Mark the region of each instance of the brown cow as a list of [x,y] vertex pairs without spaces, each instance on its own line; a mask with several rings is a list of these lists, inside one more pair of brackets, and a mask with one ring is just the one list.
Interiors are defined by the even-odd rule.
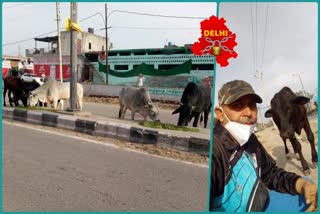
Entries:
[[[3,105],[6,106],[6,100],[5,100],[7,92],[8,90],[8,94],[10,106],[12,106],[13,108],[12,102],[14,102],[16,107],[17,105],[18,107],[18,102],[21,98],[21,100],[25,107],[26,105],[27,107],[27,95],[24,93],[23,88],[23,84],[22,80],[18,77],[5,77],[7,78],[3,79],[4,84],[3,99]],[[13,93],[13,100],[11,97],[11,93]]]

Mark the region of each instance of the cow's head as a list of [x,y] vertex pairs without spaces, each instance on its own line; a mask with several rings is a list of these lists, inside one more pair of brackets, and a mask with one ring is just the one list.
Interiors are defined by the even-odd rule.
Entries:
[[295,123],[299,123],[301,119],[306,116],[306,110],[304,106],[308,101],[309,103],[309,98],[302,96],[297,96],[292,92],[290,88],[284,87],[272,98],[271,103],[271,108],[265,112],[265,117],[268,118],[272,117],[278,128],[280,132],[280,136],[283,138],[290,138],[294,136],[295,128]]
[[147,114],[151,120],[155,121],[159,121],[159,110],[158,105],[151,103],[147,103],[149,104],[144,105],[145,110],[147,113]]
[[179,115],[178,124],[176,125],[181,126],[187,126],[189,121],[192,119],[192,114],[193,106],[190,104],[180,104],[180,105],[172,114],[180,113]]
[[39,101],[39,98],[37,94],[33,92],[30,92],[28,98],[28,100],[29,106],[34,107],[32,106],[36,106]]

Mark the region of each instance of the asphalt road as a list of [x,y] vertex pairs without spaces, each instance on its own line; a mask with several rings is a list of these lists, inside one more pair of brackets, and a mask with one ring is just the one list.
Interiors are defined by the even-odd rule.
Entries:
[[86,139],[68,135],[63,132],[49,131],[42,129],[35,129],[28,124],[18,125],[12,122],[3,121],[3,186],[2,203],[4,211],[202,211],[206,210],[207,194],[207,182],[208,168],[197,165],[176,161],[120,148],[106,144],[96,143]]

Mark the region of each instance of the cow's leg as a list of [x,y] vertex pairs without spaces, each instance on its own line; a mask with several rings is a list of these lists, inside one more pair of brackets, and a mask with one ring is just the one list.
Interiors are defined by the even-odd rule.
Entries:
[[[12,104],[14,101],[13,97],[12,99],[11,96],[12,92],[13,93],[11,89],[9,89],[8,92],[9,102],[11,107],[13,107],[13,104]],[[14,97],[14,94],[13,95]]]
[[3,96],[3,105],[6,106],[6,101],[5,103],[6,97],[7,89],[8,88],[4,87]]
[[12,93],[13,93],[11,89],[8,89],[8,98],[9,102],[13,102]]
[[197,127],[200,115],[200,113],[199,112],[195,112],[194,114],[194,118],[193,127]]
[[123,113],[124,107],[123,105],[120,105],[119,113],[119,117],[117,118],[122,119],[122,116],[124,112]]
[[17,93],[17,90],[14,94],[14,100],[15,106],[19,106],[19,101],[20,100],[17,98],[22,96],[19,91],[19,94],[21,95],[17,96],[18,91]]
[[119,110],[118,117],[120,120],[121,116],[121,108]]
[[311,172],[309,167],[306,161],[303,156],[300,142],[294,137],[293,137],[289,139],[293,147],[295,152],[297,152],[300,158],[301,164],[302,164],[303,172],[305,175],[309,175]]
[[134,118],[136,111],[132,110],[131,113],[131,119],[134,120]]
[[[204,112],[204,128],[208,127],[207,126],[208,118],[210,111],[210,107],[208,110],[207,108]],[[202,118],[202,115],[201,116]]]
[[83,97],[78,97],[78,99],[80,110],[81,112],[83,109]]
[[13,93],[13,99],[10,100],[13,102],[14,102],[15,106],[19,106],[19,98],[23,97],[22,96],[22,91],[19,91],[19,89],[18,89],[11,91],[10,89],[9,94]]
[[142,115],[144,119],[144,121],[147,121],[148,114],[146,112],[143,114]]
[[58,110],[61,109],[61,103],[59,99],[57,102],[57,108]]
[[13,94],[13,98],[9,98],[10,105],[13,106],[12,103],[16,104],[15,105],[15,106],[19,106],[19,101],[18,97],[21,97],[18,95],[18,91],[16,90],[11,91],[13,90],[9,90],[9,97],[11,97],[10,94]]
[[203,118],[203,113],[201,113],[200,116],[200,123],[201,125],[204,119]]
[[314,139],[314,135],[313,135],[308,119],[305,124],[304,130],[305,130],[307,137],[311,147],[311,151],[313,167],[317,167],[318,163],[318,159],[317,152],[315,146]]
[[286,139],[286,138],[281,137],[284,143],[285,147],[285,149],[286,159],[289,160],[291,159],[289,152],[289,150],[287,146]]
[[121,115],[121,119],[124,119],[125,117],[125,116],[127,109],[128,108],[124,107],[122,112]]
[[52,106],[55,110],[56,109],[58,108],[58,101],[55,99],[53,99]]
[[62,100],[58,100],[58,109],[63,110],[64,108],[64,101]]

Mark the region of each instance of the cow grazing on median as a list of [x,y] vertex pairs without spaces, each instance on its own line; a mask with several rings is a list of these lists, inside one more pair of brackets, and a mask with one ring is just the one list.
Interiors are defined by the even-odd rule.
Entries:
[[136,112],[143,116],[145,122],[148,116],[151,120],[158,120],[159,116],[159,110],[157,106],[152,103],[149,93],[145,87],[136,88],[130,87],[124,87],[121,91],[119,95],[119,102],[120,106],[119,115],[119,119],[124,119],[126,111],[128,108],[131,112],[131,119],[134,120],[134,116]]
[[203,112],[204,122],[204,128],[206,128],[208,120],[208,115],[209,115],[212,103],[211,102],[211,93],[210,89],[200,85],[198,85],[192,82],[190,82],[185,88],[182,95],[180,103],[180,107],[177,108],[172,114],[180,113],[178,121],[178,126],[187,126],[189,121],[194,117],[193,127],[197,127],[200,116]]
[[[6,106],[6,95],[8,91],[8,95],[10,106],[13,107],[13,102],[17,107],[19,104],[19,100],[21,100],[25,107],[26,105],[27,107],[27,95],[24,94],[23,85],[23,80],[22,80],[18,77],[12,76],[14,77],[7,77],[3,79],[4,86],[3,89],[3,105]],[[11,97],[13,94],[13,98]]]
[[284,86],[279,92],[275,94],[271,101],[271,108],[264,113],[266,118],[272,117],[278,128],[280,132],[280,136],[285,144],[285,152],[288,159],[289,151],[287,147],[286,140],[289,139],[293,147],[295,153],[299,155],[301,162],[304,174],[310,174],[310,170],[308,165],[302,154],[300,142],[296,139],[295,134],[296,132],[299,136],[301,134],[301,130],[304,129],[311,146],[311,152],[313,165],[317,166],[318,161],[317,152],[315,148],[314,138],[306,113],[306,109],[303,105],[309,102],[309,98],[302,96],[298,96],[294,94],[290,88]]
[[[30,106],[34,106],[39,102],[46,103],[50,103],[54,109],[58,109],[58,104],[60,100],[60,104],[62,110],[63,108],[63,100],[69,100],[70,98],[70,82],[63,82],[65,83],[58,82],[50,78],[48,78],[48,79],[43,85],[36,89],[30,92],[29,97],[29,102]],[[82,111],[83,107],[83,88],[81,84],[77,83],[77,98],[79,110]]]

